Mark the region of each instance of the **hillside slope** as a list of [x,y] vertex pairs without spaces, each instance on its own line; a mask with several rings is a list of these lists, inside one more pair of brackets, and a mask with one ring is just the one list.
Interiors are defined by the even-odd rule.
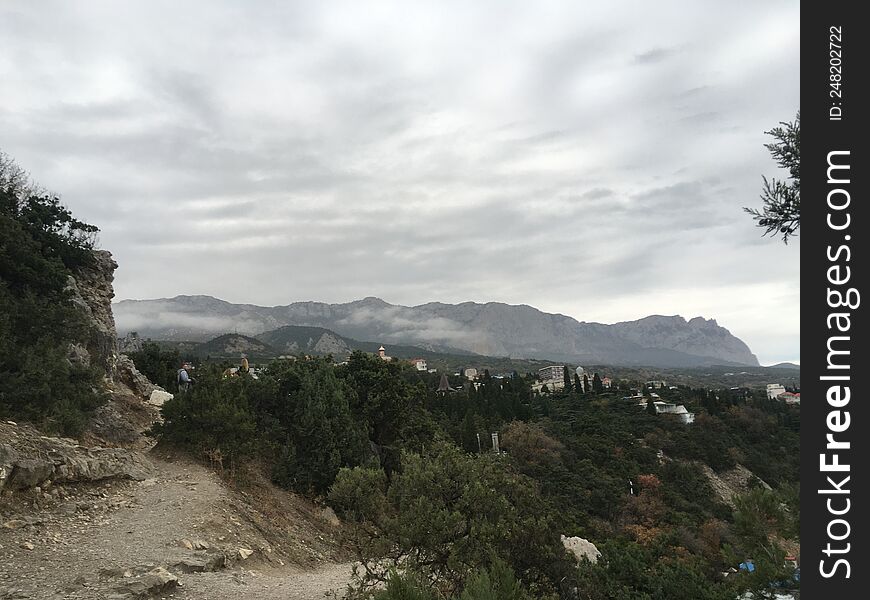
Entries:
[[[336,542],[338,528],[320,515],[321,511],[311,503],[260,480],[243,492],[228,488],[216,473],[186,458],[150,453],[137,455],[144,470],[138,481],[108,480],[86,483],[55,484],[6,496],[0,508],[0,598],[42,598],[93,599],[136,597],[137,585],[146,585],[154,568],[165,568],[166,588],[159,591],[180,599],[249,597],[300,600],[322,598],[327,591],[342,590],[350,576],[351,565],[345,562]],[[35,434],[30,428],[5,426],[0,432],[0,442],[14,429],[19,439]],[[245,559],[239,550],[252,551]]]

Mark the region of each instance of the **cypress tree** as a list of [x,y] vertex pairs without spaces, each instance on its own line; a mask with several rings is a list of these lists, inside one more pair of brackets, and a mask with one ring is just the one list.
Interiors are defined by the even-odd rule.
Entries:
[[478,433],[474,417],[472,410],[467,410],[463,419],[461,427],[461,441],[463,449],[467,452],[472,453],[478,452],[477,433]]
[[604,392],[603,384],[600,377],[598,373],[596,372],[593,377],[593,390],[596,394]]

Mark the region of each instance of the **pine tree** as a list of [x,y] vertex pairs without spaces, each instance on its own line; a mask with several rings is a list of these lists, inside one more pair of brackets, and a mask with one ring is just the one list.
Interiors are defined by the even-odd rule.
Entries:
[[589,379],[587,374],[583,374],[583,387],[584,393],[586,393],[590,391],[590,384]]
[[577,393],[584,393],[583,384],[579,376],[575,373],[573,377],[574,381],[574,388]]
[[567,366],[563,366],[563,371],[564,391],[569,394],[572,390],[570,372]]
[[345,385],[336,378],[333,366],[324,363],[307,366],[306,372],[301,374],[299,389],[288,398],[288,402],[295,407],[291,427],[291,439],[292,443],[276,473],[276,479],[283,484],[301,491],[324,491],[333,481],[340,467],[359,464],[366,448],[365,437],[358,422],[352,418],[347,398],[348,392]]
[[790,236],[796,235],[800,225],[800,111],[793,122],[781,122],[779,126],[764,133],[774,138],[774,142],[764,145],[780,167],[789,171],[789,181],[785,182],[774,178],[768,179],[763,176],[763,192],[761,196],[763,207],[762,211],[752,208],[743,208],[757,221],[757,225],[765,230],[764,236],[782,234],[782,239],[786,244]]

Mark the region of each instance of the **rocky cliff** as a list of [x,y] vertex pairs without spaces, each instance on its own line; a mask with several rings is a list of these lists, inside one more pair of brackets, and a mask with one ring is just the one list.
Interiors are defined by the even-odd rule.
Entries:
[[73,301],[87,318],[87,333],[81,341],[70,348],[70,359],[97,367],[104,373],[107,392],[107,402],[96,410],[83,437],[90,443],[142,447],[150,443],[141,436],[159,417],[158,409],[147,401],[155,389],[159,389],[137,370],[131,360],[119,352],[117,335],[112,307],[114,273],[118,266],[107,250],[94,251],[94,260],[92,264],[75,272],[68,282]]
[[465,351],[484,355],[547,359],[583,364],[639,365],[665,367],[683,367],[715,364],[758,365],[758,361],[747,345],[713,320],[695,318],[688,321],[680,316],[653,316],[612,325],[579,321],[569,316],[545,313],[530,306],[470,302],[458,304],[431,303],[410,307],[393,305],[374,297],[343,304],[302,302],[273,307],[229,303],[207,296],[180,296],[170,299],[119,302],[113,307],[120,332],[138,331],[142,335],[156,339],[200,341],[228,331],[257,335],[288,325],[320,327],[360,341],[414,345],[436,351]]
[[0,422],[0,490],[19,490],[37,487],[40,493],[47,492],[52,485],[94,482],[110,479],[129,479],[142,480],[148,476],[151,468],[148,462],[139,452],[118,448],[94,447],[90,448],[79,445],[75,440],[43,436],[30,426],[11,422]]
[[108,251],[101,250],[93,252],[94,260],[92,265],[78,270],[68,281],[68,287],[72,293],[72,300],[88,318],[88,336],[72,351],[77,359],[99,367],[110,381],[114,379],[118,354],[116,329],[112,309],[114,271],[118,266]]

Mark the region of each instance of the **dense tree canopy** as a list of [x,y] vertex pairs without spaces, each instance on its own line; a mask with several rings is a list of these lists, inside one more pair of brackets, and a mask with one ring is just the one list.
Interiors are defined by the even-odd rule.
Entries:
[[[554,594],[562,598],[732,599],[739,590],[759,590],[788,574],[777,562],[782,553],[779,540],[798,535],[790,518],[783,518],[762,532],[746,524],[753,510],[729,507],[714,491],[705,470],[726,471],[740,462],[773,485],[772,495],[790,507],[788,515],[799,515],[794,489],[798,479],[799,409],[747,393],[686,388],[656,390],[668,401],[684,404],[698,416],[693,425],[645,409],[613,389],[585,395],[578,390],[532,393],[533,376],[483,377],[477,386],[462,386],[461,377],[449,382],[458,392],[438,393],[441,374],[420,373],[408,366],[357,352],[342,366],[321,358],[278,361],[252,377],[221,378],[222,365],[200,368],[198,388],[165,404],[163,439],[200,449],[218,448],[235,463],[265,460],[279,484],[313,495],[327,494],[329,504],[354,525],[349,541],[362,562],[358,591],[389,581],[380,598],[484,598],[503,562],[522,594],[537,600]],[[558,541],[562,535],[586,537],[600,546],[604,557],[596,566],[571,567]],[[736,564],[738,554],[768,551],[772,557],[756,577],[722,581],[721,573]],[[493,453],[492,433],[500,435],[501,454]],[[621,385],[640,390],[640,381]]]

